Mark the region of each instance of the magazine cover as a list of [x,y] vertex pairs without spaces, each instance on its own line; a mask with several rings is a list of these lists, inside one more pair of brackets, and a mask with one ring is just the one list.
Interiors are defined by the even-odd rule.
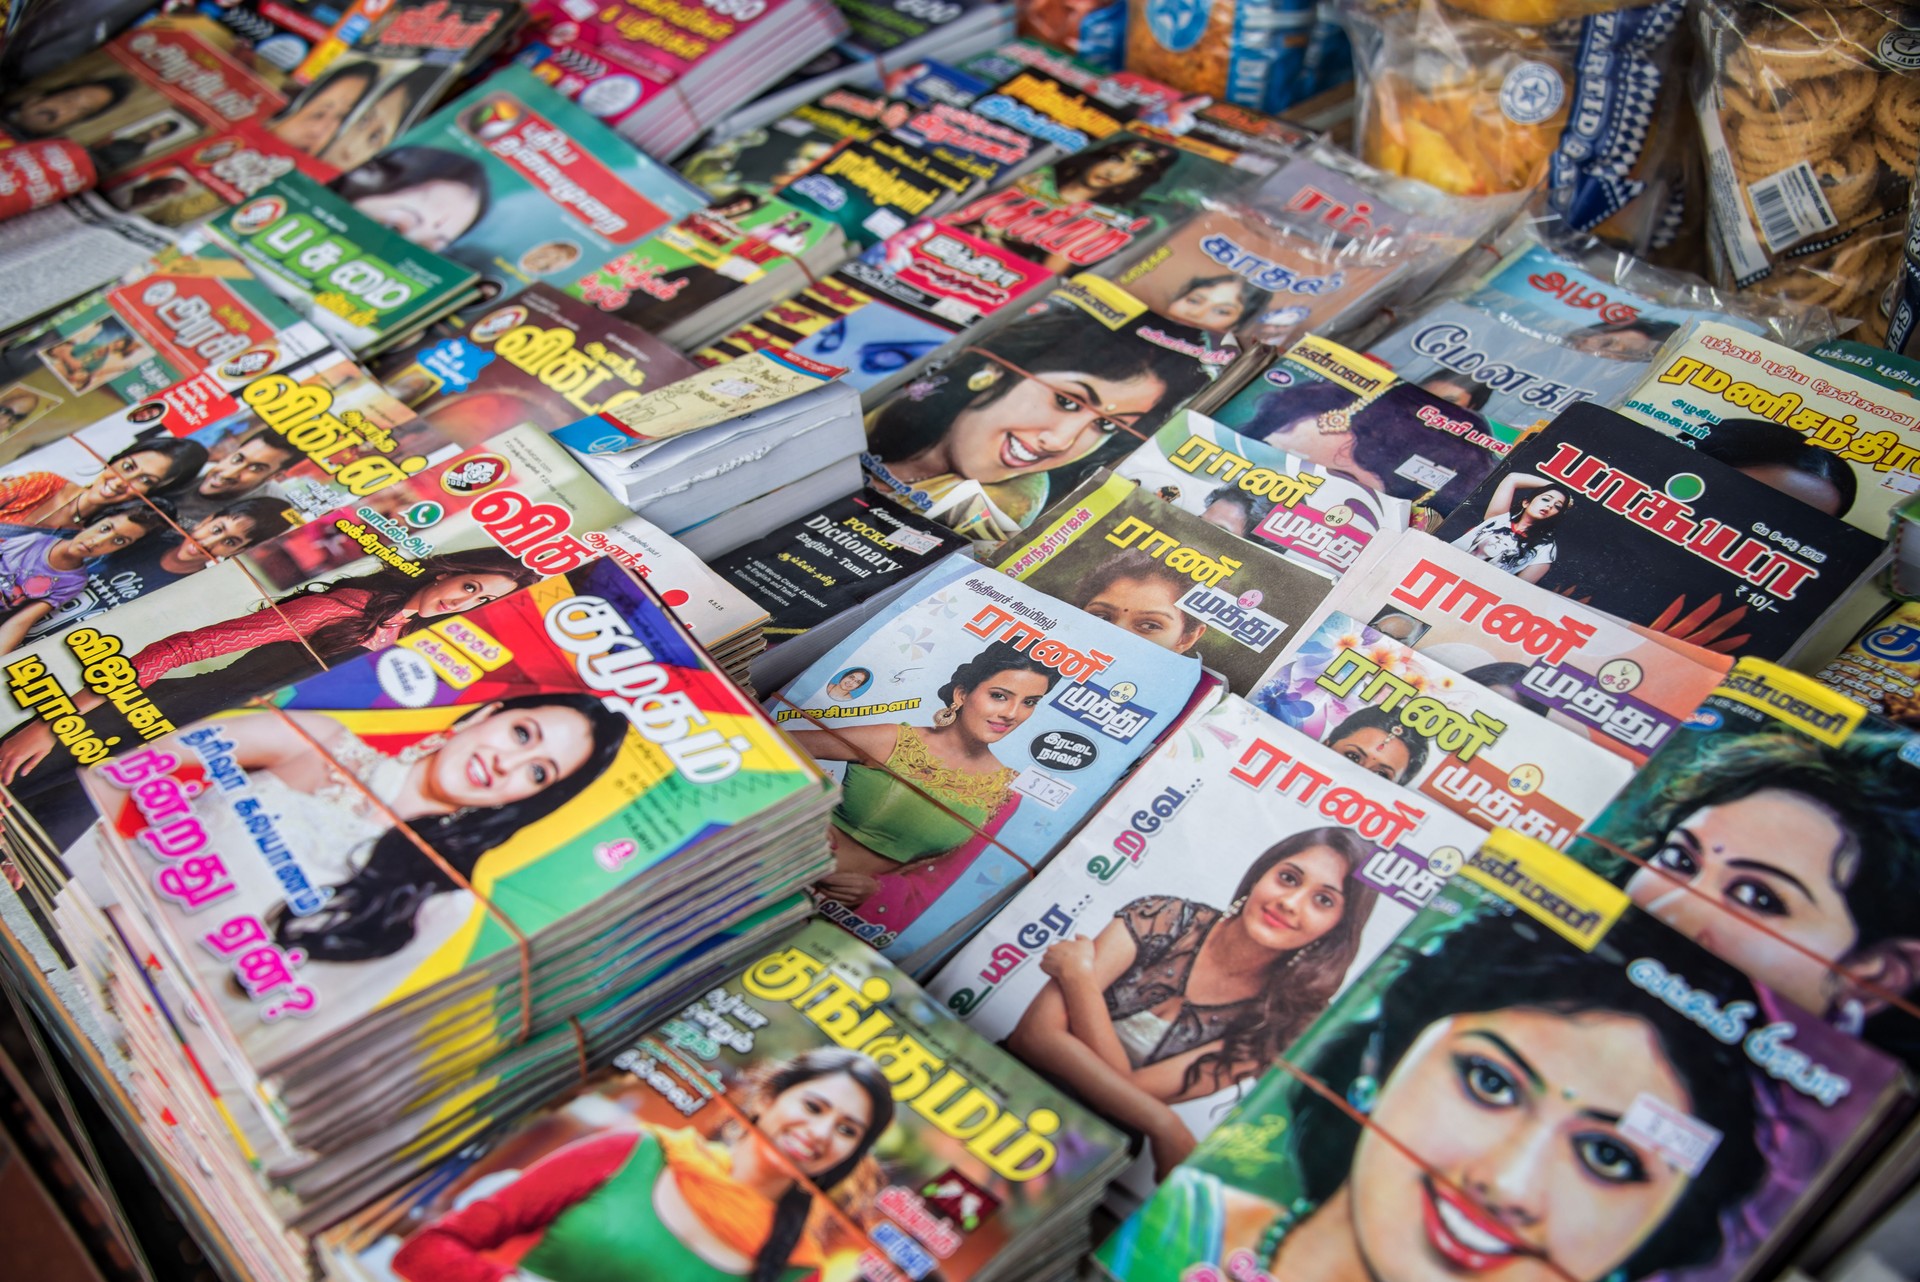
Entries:
[[1560,850],[1613,799],[1634,772],[1630,762],[1539,714],[1546,710],[1517,689],[1510,695],[1493,689],[1519,675],[1506,664],[1477,669],[1477,676],[1456,673],[1353,618],[1337,612],[1324,616],[1316,630],[1251,694],[1252,703],[1289,726],[1315,738],[1363,769],[1388,779],[1487,830],[1504,826]]
[[913,221],[938,214],[976,185],[972,174],[889,132],[869,139],[844,141],[831,154],[782,188],[782,198],[804,213],[839,225],[850,244],[862,249],[897,233]]
[[514,424],[531,423],[549,432],[584,417],[615,411],[647,390],[666,386],[695,371],[695,366],[652,335],[542,282],[520,292],[512,301],[480,314],[459,333],[442,336],[431,332],[414,343],[385,354],[375,368],[383,383],[444,437],[464,447],[475,445]]
[[1693,642],[1721,652],[1784,660],[1795,653],[1824,617],[1883,560],[1883,541],[1789,497],[1767,482],[1767,468],[1727,466],[1607,409],[1585,404],[1570,408],[1513,452],[1435,532],[1437,538],[1499,569],[1632,622],[1663,630],[1690,620]]
[[209,234],[252,268],[256,276],[348,352],[360,357],[384,349],[462,304],[473,292],[478,276],[467,267],[427,251],[303,175],[290,174],[209,223]]
[[771,615],[764,629],[770,649],[796,638],[898,585],[967,545],[963,538],[865,491],[834,500],[802,518],[711,562],[712,569],[765,609]]
[[834,813],[836,871],[817,888],[823,913],[880,948],[912,969],[926,970],[1026,880],[1177,717],[1201,679],[1198,665],[1169,663],[1162,649],[954,553],[909,596],[870,620],[805,670],[769,707],[797,743],[844,775],[842,800]]
[[[1163,141],[1120,131],[972,200],[945,215],[943,221],[1043,264],[1049,270],[1063,275],[1091,268],[1191,217],[1208,202],[1228,199],[1253,177]],[[988,99],[974,107],[988,116]]]
[[1891,1059],[1816,1022],[1626,902],[1625,895],[1548,847],[1497,832],[1341,997],[1239,1107],[1095,1254],[1097,1269],[1122,1282],[1265,1275],[1323,1282],[1392,1263],[1412,1275],[1507,1270],[1560,1278],[1726,1282],[1747,1276],[1788,1239],[1910,1090]]
[[1409,528],[1413,510],[1410,502],[1370,490],[1320,465],[1230,429],[1191,409],[1179,412],[1151,438],[1114,465],[1115,474],[1134,481],[1161,500],[1246,540],[1270,547],[1294,562],[1338,577],[1348,571],[1369,544]]
[[[10,683],[0,710],[0,779],[59,850],[65,848],[95,817],[73,786],[76,768],[390,643],[444,615],[456,615],[536,581],[539,569],[582,564],[601,552],[586,540],[626,514],[561,448],[533,429],[521,429],[296,528],[287,527],[284,500],[243,500],[238,510],[195,525],[201,546],[226,558],[194,554],[192,543],[163,554],[144,562],[106,557],[89,577],[96,585],[89,610],[68,610],[24,646],[5,654]],[[256,510],[269,519],[254,527],[243,523]]]
[[1816,680],[1898,725],[1920,728],[1920,603],[1895,601],[1861,631],[1847,646],[1815,674]]
[[704,655],[632,572],[604,558],[425,629],[279,692],[272,702],[204,720],[97,765],[82,777],[113,837],[112,856],[141,885],[147,909],[241,1057],[262,1074],[408,992],[448,979],[564,920],[721,828],[746,822],[784,799],[818,792],[819,775]]
[[1389,542],[1374,542],[1281,656],[1291,660],[1297,646],[1316,633],[1324,616],[1339,612],[1459,674],[1515,699],[1526,701],[1637,765],[1674,734],[1732,664],[1729,658],[1652,629],[1628,623],[1514,577],[1423,532],[1410,531]]
[[[1027,167],[1035,158],[1051,154],[1046,145],[1028,134],[952,102],[929,101],[889,129],[887,133],[971,175],[976,188],[988,186]],[[923,75],[918,82],[924,86],[929,82]]]
[[[1010,126],[1052,147],[1057,155],[1078,153],[1121,132],[1137,113],[1135,109],[1099,91],[1095,77],[1080,72],[1080,83],[1073,83],[1047,67],[1014,64],[1001,71],[984,73],[994,86],[969,105],[978,116]],[[970,63],[960,69],[973,70]]]
[[861,460],[880,488],[916,510],[980,542],[999,542],[1026,528],[1051,502],[1097,468],[1116,461],[1156,431],[1167,418],[1208,386],[1233,355],[1208,345],[1202,331],[1164,322],[1112,283],[1083,275],[1056,287],[1044,302],[1005,317],[943,362],[936,362],[872,406],[866,417],[868,449]]
[[1913,732],[1872,714],[1866,707],[1795,672],[1743,658],[1682,730],[1654,756],[1573,848],[1573,854],[1625,889],[1634,903],[1820,1019],[1908,1061],[1920,1065],[1920,1020],[1912,1003],[1920,978],[1920,926],[1911,910],[1913,887],[1920,879],[1920,822]]
[[927,320],[956,329],[968,327],[1007,308],[1032,302],[1039,287],[1053,283],[1053,275],[1027,258],[936,221],[921,221],[869,248],[860,258],[847,264],[838,275],[863,289]]
[[1920,487],[1920,409],[1912,398],[1869,379],[1718,322],[1691,324],[1644,372],[1644,378],[1619,401],[1621,413],[1735,467],[1762,469],[1775,478],[1768,483],[1880,539],[1887,536],[1892,511]]
[[447,256],[480,274],[483,304],[543,280],[561,289],[666,225],[704,206],[701,193],[643,154],[522,68],[508,66],[408,131],[377,156],[334,180],[331,188],[364,214],[429,251]]
[[868,139],[912,115],[911,105],[875,91],[846,86],[831,89],[766,126],[745,130],[683,158],[677,166],[683,175],[722,203],[745,192],[771,195],[813,167],[843,141]]
[[1307,336],[1280,354],[1269,368],[1211,411],[1214,417],[1234,431],[1300,457],[1376,493],[1413,503],[1415,525],[1428,529],[1459,506],[1501,462],[1521,435],[1405,380],[1380,363],[1323,339]]
[[1161,648],[1192,657],[1224,678],[1230,691],[1247,695],[1279,655],[1284,640],[1311,616],[1332,589],[1333,577],[1241,539],[1160,499],[1130,480],[1098,473],[1049,508],[1021,538],[1008,541],[993,567]]
[[807,360],[844,367],[844,381],[863,395],[899,381],[905,372],[950,341],[963,323],[914,312],[885,295],[917,293],[910,289],[897,289],[894,281],[883,272],[868,272],[859,279],[844,270],[814,283],[792,297],[776,302],[757,316],[691,354],[703,366],[721,365],[756,352],[780,351]]
[[[858,941],[818,921],[804,926],[619,1053],[612,1064],[532,1116],[441,1166],[396,1197],[328,1233],[321,1249],[370,1282],[445,1282],[509,1272],[565,1278],[628,1268],[639,1258],[671,1277],[976,1277],[1006,1252],[1049,1249],[1038,1234],[1084,1203],[1123,1153],[1123,1139],[1092,1115],[939,1009],[901,972]],[[856,1012],[857,1033],[834,1017]]]
[[328,344],[320,332],[302,320],[241,262],[219,246],[204,243],[189,249],[168,249],[127,278],[74,305],[30,338],[0,351],[0,463],[135,405],[192,375],[211,371],[212,381],[230,387],[320,351]]
[[930,990],[972,1027],[1146,1143],[1122,1185],[1143,1198],[1227,1113],[1478,846],[1482,834],[1471,825],[1350,764],[1232,696],[1177,728],[1047,867],[943,969]]
[[[665,335],[729,294],[758,284],[776,270],[796,271],[803,262],[814,261],[834,238],[836,224],[806,215],[780,199],[743,191],[683,218],[572,282],[566,292],[652,334]],[[715,336],[712,332],[685,331],[684,346],[699,346]]]

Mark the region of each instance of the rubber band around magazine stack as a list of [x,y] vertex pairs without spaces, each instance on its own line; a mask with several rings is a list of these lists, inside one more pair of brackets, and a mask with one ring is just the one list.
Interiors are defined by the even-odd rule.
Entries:
[[[231,563],[238,565],[268,607],[276,613],[287,630],[319,665],[321,670],[328,670],[330,666],[288,617],[278,602],[268,591],[252,567],[240,556],[226,558]],[[140,492],[136,497],[159,515],[169,528],[203,552],[207,551],[173,516],[153,502],[149,495]],[[72,438],[104,468],[110,464],[88,442],[76,436]],[[209,552],[209,562],[216,560]]]
[[[807,721],[810,727],[830,735],[834,740],[857,755],[858,764],[879,770],[912,790],[947,816],[967,828],[978,838],[1004,852],[1030,874],[1037,873],[1038,867],[1007,845],[913,781],[903,777],[887,767],[884,761],[876,761],[816,713],[793,702],[782,692],[771,696],[772,702],[785,706]],[[908,861],[900,866],[903,872],[917,863],[926,864],[929,860]]]
[[1888,989],[1876,981],[1848,975],[1841,967],[1800,942],[1780,933],[1743,908],[1723,903],[1674,873],[1591,832],[1581,832],[1578,839],[1591,842],[1640,870],[1660,876],[1675,888],[1697,898],[1718,910],[1732,915],[1745,926],[1763,933],[1773,942],[1782,945],[1825,968],[1849,987],[1884,1002],[1891,1009],[1896,1009],[1916,1020],[1920,1020],[1920,1008],[1904,994]]
[[517,1046],[525,1043],[533,1033],[532,957],[530,941],[505,912],[483,895],[436,850],[355,775],[343,765],[283,708],[264,697],[254,697],[245,705],[274,714],[356,790],[442,873],[458,887],[470,894],[494,917],[513,939],[518,956],[521,994],[519,1025],[513,1044]]

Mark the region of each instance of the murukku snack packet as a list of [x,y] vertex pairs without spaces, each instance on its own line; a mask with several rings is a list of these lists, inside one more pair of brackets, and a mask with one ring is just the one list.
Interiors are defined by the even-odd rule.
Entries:
[[1920,13],[1888,4],[1787,5],[1737,0],[1703,0],[1695,12],[1701,44],[1695,91],[1709,175],[1715,275],[1721,282],[1819,306],[1864,323],[1856,338],[1881,343],[1888,328],[1880,297],[1899,260],[1915,157],[1920,153]]

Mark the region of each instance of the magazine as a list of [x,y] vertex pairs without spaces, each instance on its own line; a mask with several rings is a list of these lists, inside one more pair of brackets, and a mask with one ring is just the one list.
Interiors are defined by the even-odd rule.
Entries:
[[[1080,72],[1081,82],[1076,84],[1055,73],[1055,69],[1031,65],[1015,65],[998,74],[988,73],[994,86],[969,104],[972,112],[1018,130],[1051,147],[1057,158],[1084,150],[1121,132],[1138,111],[1104,92],[1095,77]],[[971,70],[965,63],[960,70]]]
[[1177,655],[1189,655],[1224,678],[1230,691],[1246,695],[1278,657],[1284,640],[1310,616],[1333,588],[1332,574],[1300,565],[1167,503],[1130,480],[1098,472],[1048,509],[1022,537],[1008,541],[992,563],[996,569]]
[[1678,634],[1716,651],[1786,661],[1855,587],[1884,562],[1883,541],[1781,493],[1767,480],[1768,466],[1729,466],[1606,409],[1576,404],[1514,450],[1436,532],[1436,537],[1510,574],[1635,623]]
[[0,123],[26,138],[63,136],[90,148],[104,197],[117,207],[167,226],[185,226],[245,197],[272,180],[297,170],[324,181],[337,171],[308,152],[308,123],[290,107],[277,74],[258,65],[233,33],[199,15],[186,13],[157,17],[123,33],[63,67],[0,97]]
[[1153,1186],[1310,1025],[1350,978],[1362,972],[1481,841],[1477,828],[1353,765],[1231,695],[1178,728],[1102,806],[1068,846],[941,971],[930,991],[970,1025],[1147,1143],[1121,1184],[1138,1198]]
[[1308,336],[1277,355],[1271,366],[1211,410],[1212,415],[1240,434],[1296,454],[1374,492],[1413,503],[1413,524],[1430,529],[1471,495],[1499,465],[1521,435],[1404,380],[1383,365],[1326,340]]
[[694,372],[695,367],[660,339],[542,282],[520,292],[511,302],[483,313],[458,333],[443,336],[433,333],[383,356],[374,368],[386,387],[446,438],[464,447],[477,444],[512,424],[531,423],[551,432],[584,416],[610,412],[649,389],[670,384]]
[[1717,322],[1702,321],[1679,333],[1620,401],[1620,412],[1726,463],[1767,468],[1779,476],[1776,486],[1878,538],[1887,535],[1891,512],[1920,488],[1920,410],[1911,398],[1851,372]]
[[897,136],[897,131],[863,140],[851,139],[782,188],[782,197],[803,214],[837,224],[850,244],[863,249],[904,229],[910,222],[940,214],[977,184],[971,173]]
[[1849,645],[1814,674],[1818,681],[1899,726],[1920,727],[1920,602],[1892,601]]
[[1132,480],[1162,500],[1251,542],[1269,547],[1296,563],[1339,577],[1350,568],[1369,544],[1409,528],[1413,510],[1408,501],[1372,491],[1320,465],[1234,431],[1192,409],[1180,411],[1148,441],[1113,465],[1115,474]]
[[[321,1254],[345,1275],[370,1282],[437,1282],[496,1266],[494,1252],[514,1239],[521,1272],[559,1276],[643,1257],[664,1276],[891,1277],[936,1274],[954,1281],[1031,1275],[1021,1265],[1067,1254],[1086,1239],[1081,1215],[1125,1154],[1121,1136],[930,1002],[904,974],[858,941],[816,921],[794,931],[620,1050],[609,1067],[564,1091],[555,1102],[437,1169],[372,1212],[327,1233]],[[857,1033],[833,1016],[854,1013]],[[894,1047],[912,1046],[915,1068]],[[936,1106],[963,1098],[968,1111]]]
[[945,359],[928,365],[902,387],[870,404],[867,416],[868,450],[862,460],[878,487],[919,512],[980,542],[1000,542],[1029,526],[1051,502],[1097,468],[1117,461],[1208,386],[1234,355],[1211,345],[1202,331],[1160,320],[1118,286],[1085,274],[1056,287],[1044,302],[1017,312],[1007,311]]
[[208,224],[211,237],[249,265],[261,280],[348,352],[363,358],[402,341],[468,300],[475,291],[478,275],[464,266],[427,251],[363,213],[336,194],[298,174],[283,178]]
[[[1046,265],[1049,270],[1063,274],[1091,268],[1193,216],[1206,202],[1228,199],[1254,177],[1169,143],[1120,131],[968,202],[947,214],[942,221]],[[973,110],[994,120],[991,96],[974,105]]]
[[95,192],[87,193],[0,223],[0,340],[12,341],[40,320],[139,268],[154,254],[173,245],[173,234],[143,218],[120,213]]
[[[1348,1274],[1328,1260],[1402,1258],[1474,1272],[1516,1260],[1560,1276],[1731,1282],[1750,1275],[1793,1237],[1849,1165],[1872,1151],[1912,1090],[1894,1061],[1760,993],[1739,972],[1627,903],[1626,896],[1557,852],[1511,833],[1496,833],[1480,849],[1237,1108],[1095,1254],[1098,1271],[1122,1282],[1164,1282],[1201,1276],[1330,1279]],[[1617,1218],[1597,1219],[1608,1197],[1647,1197]],[[1562,1180],[1580,1191],[1564,1204],[1550,1200]]]
[[1506,827],[1560,850],[1613,799],[1634,772],[1629,761],[1542,715],[1546,709],[1518,689],[1509,694],[1494,689],[1515,674],[1482,670],[1482,680],[1461,675],[1349,616],[1337,612],[1324,616],[1317,629],[1249,697],[1256,706],[1365,768],[1486,829]]
[[1571,851],[1624,890],[1636,905],[1709,949],[1788,1002],[1913,1064],[1920,1064],[1920,1020],[1911,1004],[1919,977],[1910,962],[1920,944],[1908,889],[1920,871],[1920,807],[1915,804],[1914,732],[1877,716],[1861,704],[1802,675],[1743,657],[1682,730],[1658,751]]
[[811,169],[843,141],[868,139],[907,119],[913,110],[911,105],[880,92],[841,85],[799,105],[772,123],[725,137],[679,161],[680,172],[721,204],[744,192],[773,195],[790,182]]
[[842,269],[839,277],[898,308],[958,331],[1006,309],[1034,301],[1039,287],[1053,283],[1053,275],[1030,260],[937,221],[921,221],[879,243]]
[[224,248],[205,243],[166,250],[96,295],[61,312],[34,333],[0,352],[0,462],[10,461],[30,449],[137,406],[188,378],[199,375],[206,387],[230,388],[323,351],[328,341]]
[[717,670],[631,571],[607,558],[575,568],[284,689],[272,701],[165,734],[84,773],[83,782],[102,813],[115,884],[146,915],[237,1061],[264,1079],[286,1070],[294,1080],[379,1027],[431,1003],[448,982],[498,984],[518,1001],[532,996],[534,1028],[548,1027],[579,999],[545,1002],[535,974],[523,989],[515,939],[537,938],[537,966],[559,964],[563,940],[591,940],[616,906],[631,911],[654,900],[683,853],[711,854],[710,874],[725,866],[714,839],[826,801],[818,774]]
[[915,593],[863,624],[768,703],[775,717],[806,750],[845,776],[841,801],[834,813],[836,871],[816,889],[822,913],[871,942],[911,972],[927,973],[1032,875],[1177,717],[1201,679],[1198,665],[1168,663],[1162,649],[955,553],[918,583]]
[[480,274],[482,306],[542,279],[562,289],[657,230],[703,206],[702,195],[523,69],[508,66],[396,139],[392,146],[330,184],[350,204],[432,252],[444,255]]
[[1630,624],[1519,579],[1425,533],[1410,530],[1390,542],[1376,539],[1283,652],[1284,663],[1318,630],[1324,616],[1340,612],[1458,674],[1515,699],[1538,705],[1549,717],[1638,764],[1674,734],[1731,665],[1730,658],[1642,626]]
[[534,582],[540,572],[584,563],[601,553],[584,539],[623,518],[624,511],[541,432],[525,427],[291,529],[285,499],[256,499],[190,529],[226,559],[215,561],[184,543],[141,559],[139,544],[91,565],[85,592],[26,645],[5,653],[9,684],[0,714],[0,777],[57,854],[72,844],[95,817],[75,786],[75,768],[133,749],[173,729],[429,628],[432,620],[461,613]]

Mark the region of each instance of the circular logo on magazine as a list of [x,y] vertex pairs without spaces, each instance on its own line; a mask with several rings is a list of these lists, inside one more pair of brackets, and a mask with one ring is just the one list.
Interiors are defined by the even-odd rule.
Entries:
[[1920,32],[1896,29],[1885,35],[1878,44],[1877,51],[1879,59],[1890,67],[1908,70],[1920,68]]
[[1038,735],[1032,742],[1029,751],[1036,764],[1045,768],[1062,771],[1077,771],[1093,763],[1097,756],[1097,750],[1091,739],[1074,732],[1055,730]]
[[1717,710],[1700,708],[1688,715],[1686,722],[1690,727],[1710,731],[1719,729],[1724,723],[1724,718]]
[[1130,702],[1137,694],[1137,687],[1133,682],[1123,681],[1113,686],[1108,692],[1108,700],[1117,705],[1123,705]]
[[625,112],[639,101],[642,91],[641,82],[630,76],[614,76],[597,82],[587,87],[576,100],[578,104],[596,117],[605,118]]
[[275,361],[276,351],[270,347],[260,347],[247,350],[221,365],[218,372],[223,379],[234,380],[247,379],[265,371]]
[[1524,797],[1538,791],[1544,782],[1544,773],[1538,766],[1531,764],[1523,764],[1515,769],[1510,775],[1507,781],[1507,789],[1514,797]]
[[474,324],[471,331],[472,341],[479,344],[489,344],[511,330],[525,323],[529,312],[524,306],[510,305],[487,314]]
[[1262,592],[1257,589],[1251,589],[1237,598],[1237,604],[1244,609],[1256,609],[1263,603],[1264,597]]
[[412,650],[396,647],[383,652],[376,666],[376,678],[381,692],[403,707],[422,708],[430,704],[438,688],[439,680],[432,666],[423,658]]
[[237,208],[232,216],[231,225],[236,233],[249,236],[262,230],[277,221],[286,213],[285,201],[278,197],[268,196],[255,199]]
[[496,454],[480,454],[448,469],[441,478],[442,487],[448,492],[460,496],[476,495],[497,484],[506,477],[510,469],[508,461]]
[[1565,84],[1560,74],[1553,66],[1529,60],[1514,68],[1504,79],[1499,96],[1502,111],[1508,118],[1521,125],[1534,125],[1550,119],[1559,109],[1565,98]]
[[1326,526],[1337,529],[1351,522],[1355,515],[1353,509],[1346,502],[1335,505],[1322,514],[1322,521]]
[[194,159],[195,163],[205,166],[210,166],[224,160],[236,150],[240,143],[234,139],[222,139],[196,152]]
[[408,508],[403,514],[403,519],[414,529],[426,528],[436,524],[443,518],[445,510],[440,503],[430,500],[424,500]]
[[1667,496],[1681,502],[1692,502],[1703,495],[1705,487],[1703,478],[1693,473],[1679,473],[1670,477],[1663,488]]
[[1205,33],[1212,6],[1209,0],[1149,0],[1146,9],[1147,22],[1154,39],[1170,52],[1184,52],[1197,44]]
[[1610,661],[1602,666],[1596,675],[1599,683],[1604,689],[1616,694],[1629,692],[1640,685],[1644,676],[1643,668],[1633,660],[1622,658]]
[[1427,857],[1427,867],[1429,872],[1441,878],[1451,877],[1465,864],[1465,857],[1461,851],[1451,846],[1444,846],[1429,853]]
[[1286,370],[1276,368],[1267,371],[1264,376],[1267,381],[1277,386],[1284,386],[1291,385],[1294,381],[1294,376]]

